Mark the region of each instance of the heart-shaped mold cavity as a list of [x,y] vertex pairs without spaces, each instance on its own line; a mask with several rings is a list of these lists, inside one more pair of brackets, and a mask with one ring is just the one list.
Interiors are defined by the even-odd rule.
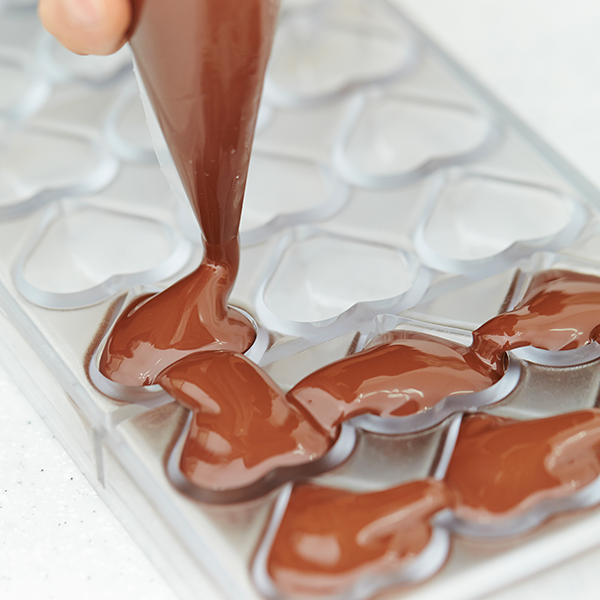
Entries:
[[49,208],[43,216],[37,230],[19,257],[13,272],[16,286],[25,297],[36,304],[51,308],[75,308],[99,302],[120,291],[136,285],[152,283],[173,275],[185,265],[191,254],[191,246],[166,225],[156,220],[87,205],[80,202],[65,202]]
[[84,134],[55,131],[49,127],[37,127],[29,126],[14,133],[9,139],[10,145],[0,157],[0,217],[12,217],[32,211],[49,202],[67,196],[72,196],[99,190],[108,184],[116,175],[119,165],[106,151],[100,142]]
[[387,3],[374,0],[368,3],[346,0],[321,3],[307,9],[284,12],[276,38],[268,76],[265,86],[265,96],[272,104],[293,106],[320,102],[337,97],[354,88],[395,78],[408,71],[415,61],[417,51],[415,43],[396,11]]
[[474,347],[480,355],[487,360],[511,350],[518,356],[537,363],[561,366],[586,363],[599,357],[600,349],[599,342],[600,316],[598,310],[600,303],[600,277],[596,274],[590,274],[556,268],[537,272],[529,277],[522,297],[511,310],[504,311],[486,322],[473,332]]
[[555,513],[594,505],[600,503],[600,411],[596,408],[530,421],[518,421],[485,414],[469,415],[464,418],[446,475],[445,480],[456,493],[457,499],[453,528],[464,534],[476,536],[504,536],[526,531],[540,524]]
[[446,165],[468,163],[486,154],[495,144],[498,138],[498,125],[468,105],[432,98],[386,93],[378,93],[354,98],[342,132],[334,150],[334,164],[343,178],[354,184],[369,187],[393,187],[408,184]]
[[298,228],[284,237],[274,255],[280,258],[272,263],[256,297],[256,310],[261,320],[269,327],[281,332],[300,333],[304,335],[318,334],[325,327],[332,326],[332,330],[343,329],[353,323],[357,325],[373,317],[375,311],[387,310],[391,312],[412,306],[421,296],[424,291],[426,277],[411,256],[396,248],[333,235],[309,228]]
[[209,502],[234,502],[266,494],[274,488],[292,479],[314,475],[332,468],[344,460],[354,448],[355,434],[348,428],[340,428],[331,434],[320,429],[301,408],[292,403],[267,374],[241,354],[221,350],[188,355],[163,371],[158,381],[169,394],[191,411],[190,418],[168,461],[168,474],[177,487],[192,497]]
[[113,151],[120,159],[127,160],[149,162],[155,160],[156,158],[137,84],[132,77],[123,87],[105,121],[104,134],[107,141]]
[[273,155],[261,152],[255,152],[251,160],[240,229],[242,245],[255,243],[284,228],[298,224],[318,221],[329,217],[342,208],[348,196],[347,186],[339,182],[326,165],[300,158]]
[[377,336],[366,349],[332,363],[310,374],[296,385],[287,395],[307,410],[324,429],[335,428],[342,422],[350,420],[353,425],[376,433],[395,434],[426,430],[441,422],[452,414],[497,402],[510,393],[519,381],[520,368],[515,363],[505,372],[503,368],[497,370],[482,361],[470,348],[444,338],[416,331],[396,330]]
[[425,263],[439,269],[454,272],[489,271],[506,268],[516,260],[540,250],[554,250],[569,242],[578,234],[586,219],[586,212],[582,205],[564,193],[555,189],[530,183],[471,173],[450,173],[438,179],[432,187],[429,212],[415,234],[415,248]]
[[442,566],[449,549],[448,534],[431,524],[435,515],[453,505],[453,495],[443,482],[425,478],[381,491],[361,493],[309,484],[298,485],[283,491],[273,511],[269,525],[256,555],[252,570],[255,583],[262,594],[269,598],[317,598],[362,600],[391,587],[416,583],[430,577]]

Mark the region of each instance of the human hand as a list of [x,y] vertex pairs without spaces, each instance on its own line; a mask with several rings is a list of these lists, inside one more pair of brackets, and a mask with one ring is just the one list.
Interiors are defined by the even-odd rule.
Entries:
[[127,34],[131,19],[131,7],[130,0],[39,0],[38,13],[45,28],[61,42],[68,49],[78,54],[95,54],[104,55],[113,53],[121,47],[127,40]]

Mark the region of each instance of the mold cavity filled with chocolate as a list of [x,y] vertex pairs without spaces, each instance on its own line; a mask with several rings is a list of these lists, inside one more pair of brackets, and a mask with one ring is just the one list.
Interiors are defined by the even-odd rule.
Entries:
[[428,411],[443,399],[453,395],[478,392],[491,386],[500,379],[503,373],[503,365],[492,368],[478,358],[471,349],[454,342],[422,333],[406,331],[396,331],[378,336],[370,348],[324,367],[308,376],[294,387],[288,394],[307,409],[319,422],[323,428],[334,430],[341,422],[367,413],[385,417],[403,417]]
[[411,567],[432,540],[432,528],[431,520],[436,513],[453,505],[452,492],[440,481],[424,479],[377,492],[359,493],[307,484],[294,487],[270,549],[266,566],[267,574],[279,591],[291,595],[332,596],[338,598],[346,594],[352,598],[369,596],[378,589],[399,583],[404,570]]
[[600,409],[591,409],[530,421],[518,421],[485,414],[469,415],[464,418],[445,479],[457,496],[456,515],[463,519],[482,522],[522,514],[543,500],[568,496],[587,486],[600,475]]
[[[288,401],[285,395],[263,370],[242,355],[222,351],[200,353],[184,358],[168,369],[160,380],[161,386],[181,404],[192,411],[186,439],[177,457],[178,467],[187,480],[201,489],[223,492],[243,488],[251,495],[262,492],[277,484],[275,470],[316,463],[328,452],[338,437],[339,431],[331,435],[320,428],[303,409]],[[205,499],[212,500],[210,494],[203,494]],[[222,492],[220,498],[227,498]]]
[[170,364],[190,354],[205,350],[228,350],[244,353],[255,338],[254,328],[245,316],[228,306],[227,302],[238,271],[239,259],[238,231],[253,136],[263,81],[277,18],[278,0],[218,0],[180,0],[177,5],[159,0],[133,0],[134,13],[131,42],[138,68],[186,192],[202,229],[204,244],[204,257],[198,269],[163,292],[127,308],[114,326],[100,360],[100,372],[115,382],[130,386],[151,385]]
[[600,322],[600,277],[592,275],[557,269],[540,272],[534,275],[524,297],[513,310],[501,314],[485,323],[473,333],[473,348],[482,359],[496,366],[502,360],[506,351],[528,346],[551,351],[562,351],[575,349],[597,339]]

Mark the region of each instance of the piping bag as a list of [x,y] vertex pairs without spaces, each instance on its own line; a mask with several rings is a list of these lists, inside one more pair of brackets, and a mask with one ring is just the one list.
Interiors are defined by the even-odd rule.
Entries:
[[132,0],[133,12],[130,41],[143,103],[159,163],[177,197],[187,198],[202,228],[204,241],[210,244],[224,243],[237,235],[252,143],[265,72],[272,44],[280,0]]
[[132,0],[133,14],[130,39],[147,115],[160,163],[177,195],[184,191],[202,231],[205,255],[199,268],[154,297],[143,299],[126,309],[113,328],[100,359],[99,372],[118,384],[137,387],[158,383],[160,376],[171,364],[192,353],[207,350],[247,351],[255,339],[255,328],[245,316],[227,305],[239,268],[239,226],[252,144],[264,78],[278,14],[279,0]]

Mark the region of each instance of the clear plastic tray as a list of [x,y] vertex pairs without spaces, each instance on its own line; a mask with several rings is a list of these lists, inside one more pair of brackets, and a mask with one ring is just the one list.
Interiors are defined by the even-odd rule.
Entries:
[[[376,334],[400,328],[414,329],[469,344],[472,330],[517,299],[526,275],[551,266],[599,273],[600,207],[598,192],[564,163],[385,0],[301,1],[285,2],[261,110],[242,223],[242,267],[231,302],[251,314],[269,338],[255,360],[286,390],[317,368],[364,347]],[[90,379],[90,363],[111,322],[131,296],[165,286],[193,268],[201,256],[197,230],[177,187],[172,191],[155,158],[127,49],[108,59],[70,56],[41,31],[31,2],[0,4],[0,340],[2,355],[34,404],[96,488],[183,597],[196,597],[200,573],[208,573],[224,594],[236,600],[260,598],[250,568],[280,488],[257,500],[224,506],[202,504],[180,493],[169,481],[165,463],[187,419],[186,411],[160,393],[144,392],[138,400],[101,394]],[[600,512],[568,513],[522,536],[497,541],[450,536],[451,553],[441,571],[424,583],[394,592],[398,597],[464,599],[481,595],[597,544],[600,534]],[[519,367],[517,387],[488,413],[526,418],[556,415],[596,405],[600,375],[595,347],[583,354],[552,356],[517,351],[512,359]],[[324,484],[373,490],[425,476],[436,470],[452,419],[395,437],[360,430],[358,449],[343,466],[315,479]]]

